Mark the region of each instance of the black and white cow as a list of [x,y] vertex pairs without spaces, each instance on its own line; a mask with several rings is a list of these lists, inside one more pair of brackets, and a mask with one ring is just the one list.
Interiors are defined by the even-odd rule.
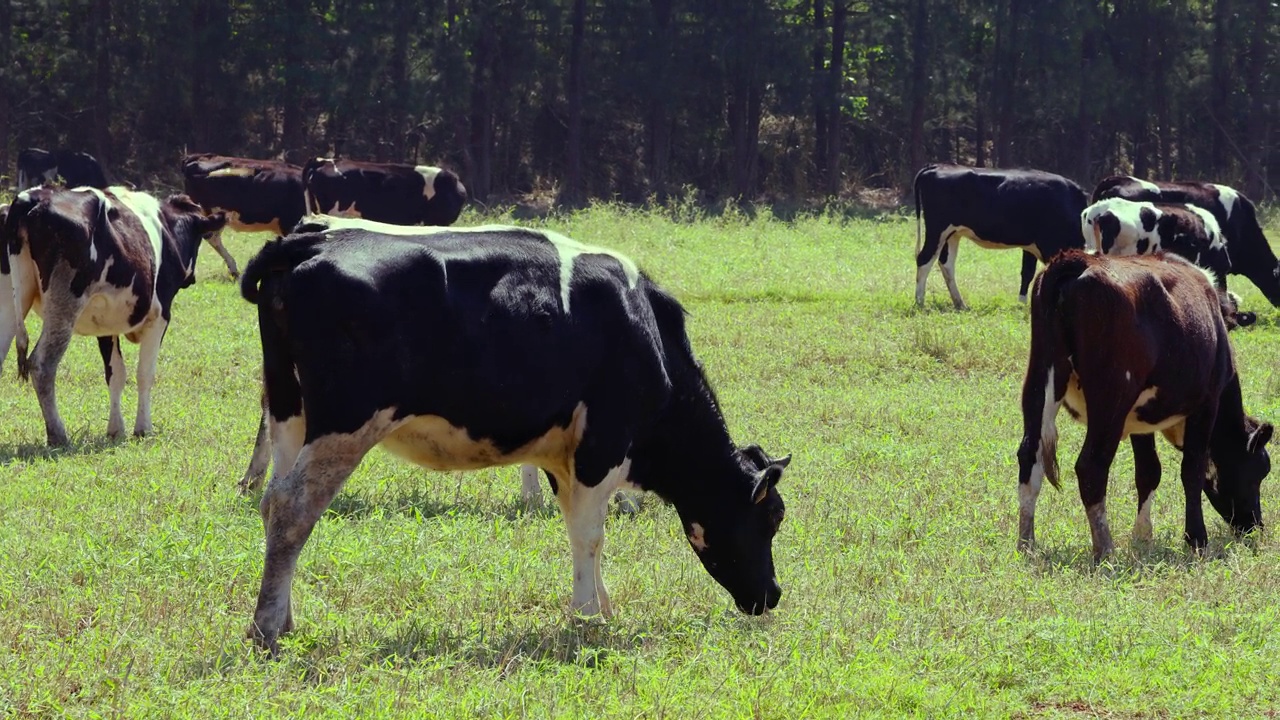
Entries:
[[[203,236],[222,228],[223,217],[208,215],[186,195],[175,195],[162,202],[147,194],[116,186],[109,189],[44,187],[20,192],[9,210],[1,237],[5,250],[0,255],[0,297],[11,299],[0,303],[0,367],[16,336],[18,375],[32,380],[39,398],[49,445],[65,445],[69,439],[55,403],[55,372],[74,334],[96,336],[104,363],[111,404],[107,433],[114,439],[125,433],[120,401],[126,379],[118,335],[140,344],[137,374],[138,404],[134,435],[152,432],[151,397],[160,346],[171,317],[172,303],[178,290],[193,283],[196,255]],[[29,359],[25,318],[33,307],[43,319],[42,333]]]
[[[1075,229],[1080,213],[1087,207],[1086,195],[1077,184],[1059,175],[1036,170],[1003,170],[937,164],[926,166],[917,173],[914,184],[918,238],[916,251],[917,273],[916,304],[923,307],[927,277],[935,261],[940,261],[941,270],[955,307],[966,308],[955,281],[954,270],[960,239],[968,237],[981,247],[998,249],[1015,248],[1024,250],[1019,300],[1025,301],[1030,284],[1035,274],[1037,260],[1046,262],[1063,249],[1081,247],[1081,239]],[[919,238],[921,213],[925,216],[923,247]]]
[[93,187],[101,189],[108,187],[104,171],[97,159],[87,153],[67,150],[48,151],[36,148],[27,148],[20,152],[17,160],[18,176],[18,192],[46,183],[51,183],[61,177],[67,187]]
[[1082,234],[1087,250],[1110,255],[1130,255],[1153,254],[1160,251],[1172,252],[1214,273],[1216,286],[1225,290],[1225,278],[1231,264],[1226,245],[1218,224],[1211,213],[1197,206],[1131,201],[1119,198],[1109,198],[1090,205],[1081,215]]
[[[243,232],[269,231],[281,235],[289,233],[305,214],[305,206],[301,167],[280,161],[249,159],[205,153],[188,155],[183,160],[184,190],[191,198],[211,212],[224,212],[228,227]],[[208,241],[223,259],[233,277],[240,275],[236,263],[221,241],[219,232]]]
[[1198,181],[1176,182],[1152,182],[1128,176],[1112,176],[1101,181],[1093,192],[1092,202],[1110,198],[1122,198],[1134,201],[1188,204],[1210,211],[1220,226],[1231,260],[1230,273],[1244,276],[1254,284],[1274,306],[1280,306],[1280,263],[1263,233],[1253,202],[1242,193],[1228,186]]
[[1196,549],[1208,542],[1201,506],[1201,492],[1232,527],[1242,533],[1261,525],[1260,484],[1271,468],[1266,447],[1274,428],[1245,414],[1221,296],[1202,269],[1174,254],[1116,257],[1072,251],[1057,256],[1035,282],[1031,304],[1031,344],[1021,402],[1025,430],[1019,448],[1019,547],[1029,548],[1034,541],[1035,506],[1044,477],[1058,485],[1056,416],[1061,407],[1088,429],[1074,469],[1090,526],[1095,560],[1113,550],[1105,504],[1109,469],[1120,443],[1128,436],[1134,452],[1139,507],[1133,535],[1140,540],[1151,540],[1151,498],[1161,478],[1153,433],[1160,432],[1183,453],[1181,476],[1186,502],[1185,539]]
[[740,610],[756,615],[776,606],[781,596],[772,558],[772,540],[783,518],[784,504],[776,486],[790,457],[771,458],[756,446],[735,447],[713,392],[689,345],[683,308],[623,255],[577,242],[553,232],[497,226],[455,230],[397,229],[395,234],[371,231],[349,221],[303,226],[292,236],[270,243],[246,266],[241,292],[258,307],[274,457],[273,475],[260,503],[268,554],[250,636],[275,653],[278,635],[293,627],[289,589],[299,553],[314,524],[367,452],[377,445],[427,468],[459,470],[528,462],[549,471],[568,528],[573,562],[572,609],[585,615],[612,613],[600,570],[607,499],[624,483],[656,493],[674,505],[692,547],[710,574],[730,592]]
[[398,225],[448,226],[456,221],[467,199],[467,190],[452,171],[436,167],[364,162],[318,158],[307,163],[303,170],[303,181],[307,198],[306,205],[310,213],[359,218]]

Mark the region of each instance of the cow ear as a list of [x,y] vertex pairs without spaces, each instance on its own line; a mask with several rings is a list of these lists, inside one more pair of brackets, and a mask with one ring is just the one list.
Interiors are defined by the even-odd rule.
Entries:
[[1272,424],[1268,423],[1263,423],[1250,435],[1247,444],[1247,449],[1250,454],[1257,454],[1272,437],[1274,429]]
[[773,459],[772,463],[784,469],[788,466],[791,461],[792,457],[790,454],[788,454],[781,457]]
[[[782,475],[784,464],[780,464],[777,461],[756,475],[756,479],[752,491],[754,504],[762,503],[767,496],[769,489],[776,486]],[[789,462],[789,457],[788,455],[785,462]]]

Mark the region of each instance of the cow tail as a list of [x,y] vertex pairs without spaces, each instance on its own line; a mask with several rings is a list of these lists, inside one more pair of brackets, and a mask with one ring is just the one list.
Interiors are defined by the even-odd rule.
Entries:
[[1056,258],[1036,279],[1031,298],[1031,345],[1027,370],[1022,393],[1022,405],[1025,433],[1019,453],[1039,453],[1037,458],[1044,470],[1045,476],[1055,488],[1060,488],[1060,475],[1056,449],[1058,436],[1056,422],[1057,399],[1068,380],[1070,354],[1069,331],[1070,314],[1062,305],[1071,284],[1088,268],[1088,256],[1079,252],[1069,252]]
[[922,211],[920,189],[921,180],[924,173],[935,166],[929,165],[919,171],[916,175],[913,182],[913,189],[917,227],[917,240],[915,250],[915,257],[919,257],[922,248],[921,217]]
[[324,239],[323,235],[315,235],[287,238],[277,238],[266,243],[262,249],[246,265],[240,282],[242,298],[253,304],[261,306],[264,296],[272,294],[269,282],[273,277],[291,272],[296,266],[317,255],[320,251],[319,245]]

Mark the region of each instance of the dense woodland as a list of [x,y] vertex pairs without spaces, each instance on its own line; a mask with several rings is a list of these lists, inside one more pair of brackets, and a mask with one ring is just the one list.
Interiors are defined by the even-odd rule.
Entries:
[[602,197],[636,202],[693,192],[702,199],[801,200],[846,195],[860,188],[905,187],[915,169],[929,161],[1046,168],[1086,184],[1116,169],[1152,178],[1206,178],[1235,184],[1255,198],[1273,198],[1280,182],[1280,9],[1273,0],[368,0],[0,0],[0,168],[9,173],[19,148],[65,146],[97,154],[114,178],[141,183],[173,183],[184,150],[300,160],[315,154],[440,164],[458,170],[476,199],[535,193],[569,204]]

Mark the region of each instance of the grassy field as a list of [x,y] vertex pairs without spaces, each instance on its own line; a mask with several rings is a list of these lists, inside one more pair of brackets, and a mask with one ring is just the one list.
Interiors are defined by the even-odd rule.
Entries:
[[[570,561],[565,528],[555,509],[525,511],[515,467],[477,473],[430,473],[375,450],[353,476],[303,551],[293,595],[298,626],[278,662],[265,661],[242,639],[256,599],[264,544],[255,500],[234,494],[256,431],[259,355],[255,316],[212,251],[200,256],[197,285],[181,293],[161,357],[152,438],[106,443],[107,396],[95,343],[77,338],[61,367],[58,390],[73,449],[48,453],[34,391],[16,380],[11,357],[0,383],[0,716],[269,717],[322,713],[368,717],[1083,717],[1263,716],[1280,710],[1280,545],[1274,532],[1239,543],[1209,507],[1210,550],[1203,560],[1184,551],[1177,453],[1160,439],[1166,485],[1155,495],[1155,546],[1136,550],[1127,541],[1136,509],[1130,452],[1123,448],[1112,473],[1111,516],[1119,550],[1103,567],[1092,566],[1087,525],[1070,470],[1084,432],[1061,416],[1064,491],[1041,494],[1034,556],[1015,552],[1018,401],[1028,339],[1026,308],[1016,302],[1019,256],[962,245],[957,275],[972,311],[954,313],[939,274],[931,276],[927,310],[913,308],[915,224],[903,218],[848,221],[820,216],[790,222],[735,214],[694,220],[600,206],[547,224],[574,237],[627,252],[687,304],[694,348],[720,395],[734,439],[795,457],[780,487],[789,511],[774,546],[784,595],[778,610],[760,619],[742,616],[689,550],[674,511],[653,500],[638,516],[609,518],[604,573],[618,615],[607,624],[569,619]],[[1234,333],[1249,412],[1280,421],[1280,315],[1241,277],[1232,285],[1261,316],[1257,327]],[[1280,518],[1280,477],[1263,483],[1266,519]],[[242,265],[264,238],[240,235],[228,242]],[[132,378],[124,398],[127,424],[136,402]],[[126,347],[126,363],[133,374],[137,347]]]

